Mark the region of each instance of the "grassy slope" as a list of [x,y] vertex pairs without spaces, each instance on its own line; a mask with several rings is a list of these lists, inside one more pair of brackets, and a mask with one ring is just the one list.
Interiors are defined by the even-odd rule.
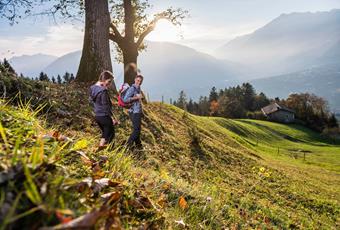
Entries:
[[[244,120],[236,120],[216,119],[217,123],[226,128],[247,142],[249,147],[267,156],[271,159],[277,159],[290,162],[294,164],[298,162],[299,163],[307,164],[319,166],[340,173],[339,148],[339,141],[332,140],[321,136],[317,133],[312,131],[309,129],[299,125],[286,125],[264,121]],[[305,160],[301,161],[303,157],[305,151]],[[298,159],[300,160],[291,160],[291,158]]]
[[[138,226],[159,223],[158,227],[167,228],[181,228],[175,221],[182,220],[192,229],[214,229],[226,226],[232,227],[297,228],[337,228],[339,224],[340,191],[339,162],[339,146],[302,127],[281,125],[262,121],[244,120],[233,120],[192,116],[173,106],[151,103],[145,109],[146,116],[143,123],[143,138],[146,149],[143,155],[137,159],[129,153],[105,151],[99,153],[110,158],[101,169],[105,172],[102,176],[123,183],[123,195],[120,201],[122,204],[129,203],[131,207],[120,206],[121,225]],[[43,202],[48,204],[49,210],[60,208],[73,210],[75,216],[80,216],[95,207],[100,207],[102,200],[91,198],[91,194],[64,190],[65,185],[93,175],[93,169],[83,164],[78,155],[71,154],[74,143],[67,148],[63,148],[59,164],[65,171],[61,178],[51,176],[46,182],[50,183],[58,179],[59,184],[53,183],[60,196],[59,201],[51,202],[48,194],[41,194]],[[58,86],[53,88],[49,93],[55,107],[60,106],[79,117],[59,117],[54,119],[48,118],[47,127],[57,128],[75,140],[87,139],[87,143],[81,150],[94,160],[99,160],[99,154],[94,151],[99,131],[91,121],[88,106],[78,112],[79,101],[86,96],[86,91],[72,88],[67,89],[72,99],[65,99]],[[132,201],[137,200],[140,193],[149,198],[154,205],[149,211],[147,215],[134,206]],[[129,131],[129,123],[125,121],[126,115],[120,111],[115,112],[122,120],[122,124],[117,130],[117,143],[126,139]],[[18,127],[31,127],[33,135],[43,132],[47,132],[46,128],[37,130],[32,123],[18,123],[16,127],[7,122],[5,128],[10,133],[17,129],[16,137],[20,134]],[[25,120],[18,111],[7,106],[1,116],[18,116],[16,120]],[[51,150],[45,151],[45,160],[54,158],[53,150],[49,146],[63,146],[58,142],[52,142],[45,147]],[[50,225],[59,222],[44,211],[44,215],[50,216],[40,225]],[[188,203],[188,207],[184,211],[177,202],[182,195]],[[294,150],[308,150],[306,161]],[[1,155],[1,158],[11,159],[12,150],[7,150],[7,155]],[[106,188],[102,193],[117,190],[117,188]],[[21,213],[29,207],[24,207],[12,215]],[[32,146],[42,141],[33,139]],[[293,148],[293,155],[298,155],[298,159],[290,157]],[[35,183],[39,184],[41,180],[38,174]],[[66,104],[65,101],[71,101],[75,104]],[[24,159],[30,164],[32,159]],[[9,166],[14,162],[7,161]],[[280,154],[276,153],[280,146]],[[85,125],[80,122],[85,119]]]
[[[294,125],[290,126],[263,121],[243,120],[234,120],[219,118],[208,118],[189,115],[189,121],[185,124],[195,126],[201,139],[202,152],[211,157],[207,157],[207,163],[213,162],[215,169],[201,174],[210,176],[202,178],[205,182],[214,179],[212,186],[220,186],[219,192],[228,187],[227,191],[238,196],[242,205],[255,205],[254,209],[267,210],[272,219],[277,219],[275,224],[294,222],[296,221],[304,226],[310,224],[315,227],[320,220],[324,227],[335,226],[336,220],[334,215],[333,223],[329,221],[327,212],[337,211],[333,214],[338,214],[339,210],[340,190],[338,184],[340,184],[339,172],[340,154],[339,145],[334,145],[330,141],[303,127]],[[169,123],[178,123],[184,119],[179,116],[184,113],[176,108],[164,106],[164,112],[156,106],[151,110],[157,112],[157,117],[178,116]],[[258,175],[254,167],[263,167],[271,171],[271,175],[266,179]],[[302,154],[295,150],[308,150],[312,152],[307,154],[306,161],[303,161]],[[298,159],[291,158],[291,152],[298,155]],[[277,153],[277,147],[280,147],[280,154]],[[328,209],[334,205],[334,209]],[[226,196],[226,200],[231,198]]]

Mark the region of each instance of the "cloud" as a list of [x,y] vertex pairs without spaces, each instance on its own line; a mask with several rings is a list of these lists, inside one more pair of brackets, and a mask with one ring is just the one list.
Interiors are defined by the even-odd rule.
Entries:
[[81,29],[69,24],[62,25],[54,26],[49,27],[46,34],[31,36],[19,37],[21,36],[14,36],[3,38],[0,37],[0,58],[4,57],[9,58],[13,56],[17,56],[25,54],[30,55],[38,53],[50,54],[51,55],[60,56],[73,51],[78,50],[82,48],[83,40],[83,33]]
[[264,21],[260,20],[247,23],[217,25],[207,25],[188,24],[184,24],[181,29],[182,39],[178,38],[179,39],[174,42],[189,46],[198,50],[204,52],[214,55],[215,50],[228,42],[236,37],[254,32],[257,29],[261,27],[267,23]]
[[[69,24],[63,24],[61,25],[54,25],[50,26],[40,34],[36,34],[36,30],[31,34],[23,36],[18,34],[17,35],[12,33],[9,37],[0,36],[0,59],[4,57],[9,58],[13,56],[19,56],[24,54],[29,55],[41,53],[57,56],[61,56],[70,52],[82,49],[83,39],[83,34],[84,34],[82,26],[76,26]],[[243,35],[252,32],[266,23],[262,21],[255,21],[248,23],[213,25],[198,23],[194,21],[190,21],[192,22],[183,24],[182,27],[170,27],[167,34],[163,31],[158,38],[188,46],[203,52],[214,54],[215,49],[223,45],[230,40],[237,36]],[[150,35],[151,40],[158,40],[151,37]]]

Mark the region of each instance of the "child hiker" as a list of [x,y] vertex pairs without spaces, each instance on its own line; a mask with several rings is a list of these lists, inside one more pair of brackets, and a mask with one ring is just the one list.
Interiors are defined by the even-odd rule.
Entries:
[[112,103],[108,92],[108,88],[112,85],[112,81],[114,80],[113,74],[109,71],[103,71],[100,75],[98,80],[95,84],[90,87],[90,97],[94,104],[95,119],[97,123],[101,130],[101,137],[98,149],[100,150],[104,148],[113,141],[115,134],[115,130],[114,126],[117,122],[112,118],[113,114],[112,109]]

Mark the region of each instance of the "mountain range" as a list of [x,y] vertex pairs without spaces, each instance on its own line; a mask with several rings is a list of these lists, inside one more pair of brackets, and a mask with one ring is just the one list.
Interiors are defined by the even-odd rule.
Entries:
[[250,34],[236,38],[225,45],[216,50],[216,54],[219,58],[228,60],[242,64],[249,67],[252,72],[248,74],[248,78],[260,78],[282,74],[289,73],[336,62],[340,59],[340,10],[333,10],[328,12],[304,13],[299,13],[283,14],[259,29]]
[[[240,75],[241,71],[237,64],[221,61],[209,55],[197,51],[191,48],[173,43],[163,42],[147,42],[147,51],[140,53],[138,65],[141,72],[146,78],[144,88],[149,94],[150,98],[159,100],[163,96],[166,100],[177,97],[180,91],[183,90],[192,97],[196,97],[207,94],[211,88],[216,85],[223,87],[230,85],[237,80],[236,76]],[[10,59],[10,62],[18,73],[22,73],[27,76],[34,77],[38,76],[41,70],[51,76],[63,75],[66,71],[70,73],[76,74],[81,56],[81,51],[76,51],[62,56],[54,60],[46,66],[46,62],[41,61],[40,55],[34,55],[27,59],[25,54],[26,64],[35,63],[35,65],[40,65],[40,70],[31,75],[29,74],[35,71],[28,71],[17,64],[21,57]],[[115,53],[112,54],[113,71],[119,86],[123,80],[123,65],[118,63],[114,59]]]
[[[310,92],[326,98],[330,103],[332,109],[340,110],[340,77],[339,73],[340,59],[340,10],[333,10],[328,12],[283,14],[266,25],[250,34],[236,38],[217,50],[217,58],[182,45],[166,42],[147,42],[147,50],[141,53],[138,59],[138,67],[146,78],[143,86],[152,100],[159,100],[164,96],[165,100],[177,98],[180,91],[184,90],[188,96],[196,99],[201,95],[207,95],[211,87],[223,88],[247,81],[251,82],[257,90],[265,93],[272,97],[286,97],[293,92]],[[58,58],[53,56],[41,54],[30,56],[13,57],[10,62],[17,71],[27,76],[36,77],[40,71],[44,71],[50,76],[63,75],[66,71],[76,74],[80,59],[81,51],[75,51]],[[114,58],[116,54],[112,53],[113,70],[117,80],[117,85],[121,85],[123,78],[123,65],[117,63]]]
[[336,111],[334,112],[340,113],[340,64],[330,64],[320,67],[316,67],[305,70],[287,74],[271,77],[269,78],[257,79],[250,81],[257,91],[265,92],[268,96],[272,98],[276,97],[285,98],[291,93],[299,93],[310,92],[323,97],[328,100],[331,111]]
[[53,62],[59,58],[57,57],[52,55],[40,54],[41,53],[33,55],[28,55],[16,56],[10,59],[9,61],[18,73],[23,73],[25,76],[36,77],[45,67]]

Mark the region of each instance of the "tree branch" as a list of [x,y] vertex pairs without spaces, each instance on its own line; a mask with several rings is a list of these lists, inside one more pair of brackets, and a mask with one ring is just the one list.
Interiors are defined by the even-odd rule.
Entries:
[[123,41],[123,37],[117,28],[114,24],[115,23],[110,23],[110,29],[112,29],[112,33],[110,30],[109,36],[110,40],[114,41],[115,42],[120,46],[121,42]]
[[156,15],[155,17],[149,24],[139,37],[136,43],[137,48],[140,47],[140,46],[147,35],[154,30],[155,27],[157,22],[161,19],[165,19],[167,18],[163,15]]
[[122,39],[123,38],[121,34],[117,28],[114,24],[115,23],[110,23],[110,28],[112,29],[113,33],[113,35],[119,39]]
[[176,25],[181,25],[181,21],[187,16],[188,12],[188,11],[183,10],[180,8],[175,9],[171,8],[168,9],[155,15],[154,18],[149,24],[146,28],[141,34],[136,42],[137,48],[140,47],[140,46],[147,35],[154,30],[155,27],[157,22],[162,19],[165,19],[172,23],[173,25],[178,26]]

